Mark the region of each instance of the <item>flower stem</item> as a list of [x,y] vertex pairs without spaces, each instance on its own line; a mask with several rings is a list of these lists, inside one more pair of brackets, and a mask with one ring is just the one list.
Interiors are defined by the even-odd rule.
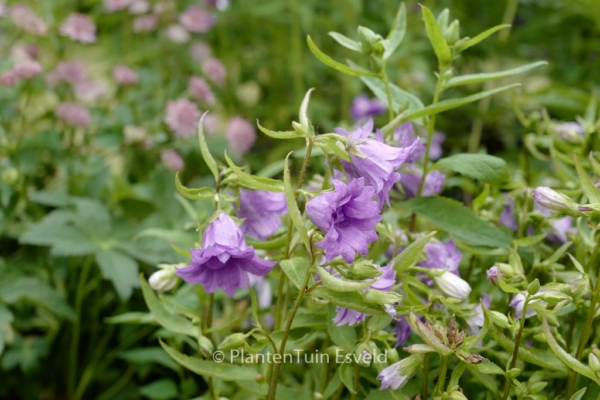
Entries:
[[[391,89],[388,76],[384,65],[383,68],[381,75],[381,79],[385,85],[387,98],[388,108],[388,117],[391,122],[394,118],[394,111],[393,100],[391,92]],[[393,135],[393,129],[389,134]]]
[[422,378],[422,383],[421,398],[423,399],[427,399],[428,393],[428,387],[429,365],[429,358],[427,353],[425,354],[424,355],[423,367]]
[[436,396],[440,396],[443,394],[444,390],[447,371],[448,370],[449,356],[442,356],[441,359],[441,365],[436,390]]
[[355,366],[354,374],[353,387],[353,391],[351,395],[351,400],[355,400],[358,392],[359,387],[360,371],[360,364],[356,363]]
[[[520,320],[520,324],[519,329],[515,338],[515,342],[513,352],[509,369],[515,368],[517,362],[520,343],[524,327],[529,297],[527,296],[525,300]],[[511,384],[511,379],[507,375],[505,382],[502,399],[505,400],[508,398],[510,392]]]

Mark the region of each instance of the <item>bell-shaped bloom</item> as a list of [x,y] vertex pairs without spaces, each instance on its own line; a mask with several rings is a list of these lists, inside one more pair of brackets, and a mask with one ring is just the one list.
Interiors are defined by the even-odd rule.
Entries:
[[476,335],[484,324],[485,320],[482,305],[487,309],[490,308],[491,300],[488,294],[484,293],[481,299],[481,303],[476,306],[473,310],[474,314],[464,318],[469,328],[469,330],[472,335]]
[[578,204],[569,197],[548,187],[538,187],[533,190],[532,196],[534,201],[540,206],[552,211],[573,216],[579,216]]
[[340,255],[349,263],[353,261],[356,254],[367,255],[369,243],[376,241],[378,237],[374,228],[382,218],[378,204],[372,198],[376,190],[370,186],[364,186],[365,178],[357,178],[346,184],[337,180],[332,180],[335,190],[321,193],[309,201],[306,206],[306,211],[309,218],[319,229],[325,233],[325,238],[315,244],[325,250],[326,261],[328,262]]
[[92,121],[92,117],[87,108],[83,105],[69,102],[65,102],[58,105],[56,111],[56,115],[61,119],[71,125],[76,126],[85,126],[89,125]]
[[377,379],[381,381],[381,386],[380,390],[385,390],[387,389],[396,390],[404,386],[416,372],[421,363],[423,356],[421,355],[415,354],[385,368],[378,374]]
[[515,200],[511,197],[505,194],[505,204],[503,212],[501,213],[499,222],[503,225],[512,230],[512,231],[516,231],[518,229],[518,225],[516,217],[514,212],[515,210]]
[[[419,266],[432,269],[443,269],[451,273],[458,275],[458,268],[463,254],[456,248],[456,244],[451,240],[445,243],[435,239],[430,241],[425,245],[425,249],[427,256],[426,260],[420,262]],[[431,285],[432,281],[425,277],[424,281]]]
[[200,112],[195,104],[186,99],[180,99],[176,100],[170,101],[167,104],[165,119],[164,120],[172,131],[178,136],[183,137],[188,137],[196,131],[198,126],[198,122],[200,118]]
[[463,300],[467,299],[472,289],[468,283],[457,275],[447,271],[445,271],[440,275],[434,277],[434,282],[442,292],[448,296],[458,299]]
[[247,236],[261,240],[264,240],[275,233],[281,225],[281,216],[287,214],[288,210],[284,193],[274,193],[266,191],[253,191],[244,189],[240,189],[239,194],[239,207],[236,211],[236,216],[244,221],[241,227],[242,232]]
[[389,205],[389,191],[400,179],[400,174],[396,171],[410,156],[420,143],[417,139],[407,146],[398,148],[386,145],[383,141],[383,137],[379,129],[374,137],[372,138],[373,122],[372,118],[363,125],[357,127],[352,133],[337,127],[334,132],[349,138],[348,143],[351,163],[343,162],[346,172],[353,178],[364,177],[367,184],[374,187],[381,208],[385,202]]
[[229,122],[225,135],[228,141],[230,147],[233,152],[239,155],[246,154],[252,147],[256,139],[256,132],[254,126],[245,119],[239,116],[234,116]]
[[206,292],[213,293],[220,288],[229,296],[233,296],[238,289],[248,288],[250,281],[249,274],[264,276],[268,274],[276,263],[262,259],[256,254],[254,248],[246,243],[242,232],[233,219],[226,214],[222,214],[208,225],[203,235],[202,248],[190,251],[192,258],[189,266],[177,270],[177,274],[188,283],[203,285]]
[[386,105],[376,98],[370,99],[367,94],[362,94],[354,98],[351,108],[351,113],[352,117],[355,121],[359,121],[369,117],[378,115],[386,111]]
[[396,335],[396,340],[395,347],[402,346],[405,344],[410,334],[412,329],[410,325],[404,316],[400,316],[395,323],[394,328]]
[[[522,316],[525,303],[525,297],[522,293],[517,293],[510,302],[509,307],[515,308],[515,317],[519,320]],[[536,311],[532,308],[528,307],[524,318],[529,318],[536,315]]]
[[215,100],[214,94],[208,83],[203,79],[196,76],[191,76],[188,82],[188,89],[193,97],[200,102],[206,104],[214,104]]
[[[422,197],[436,195],[442,192],[446,175],[434,169],[427,174],[421,194]],[[416,168],[411,168],[409,172],[403,172],[402,175],[401,184],[408,198],[412,198],[417,196],[418,190],[422,176],[422,172]]]
[[71,13],[63,23],[61,24],[60,29],[61,34],[70,38],[75,41],[78,41],[82,43],[92,43],[96,42],[96,27],[91,18],[83,14],[77,13]]
[[215,23],[215,19],[212,15],[202,8],[198,6],[189,6],[179,17],[179,21],[181,25],[191,32],[198,33],[206,33],[213,27]]

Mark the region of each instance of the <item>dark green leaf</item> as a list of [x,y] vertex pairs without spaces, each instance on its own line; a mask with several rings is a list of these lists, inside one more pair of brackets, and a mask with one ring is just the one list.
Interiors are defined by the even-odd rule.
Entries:
[[140,388],[140,394],[152,400],[168,400],[172,399],[177,398],[178,394],[177,386],[173,380],[169,379],[162,379],[146,385]]
[[540,66],[549,64],[545,61],[539,61],[524,65],[519,67],[497,72],[473,74],[453,77],[445,84],[445,88],[450,88],[463,85],[478,83],[504,78],[525,72]]
[[96,260],[102,271],[104,278],[111,280],[115,288],[121,299],[125,300],[129,299],[134,288],[138,287],[138,281],[137,277],[138,271],[138,266],[136,261],[130,257],[118,251],[112,250],[99,250],[95,256]]
[[510,180],[510,171],[506,162],[502,159],[494,156],[483,154],[477,154],[463,153],[440,159],[434,166],[434,168],[441,168],[450,170],[478,180],[482,182],[493,184],[500,184]]
[[305,289],[300,287],[303,283],[308,272],[309,262],[304,258],[300,257],[296,257],[291,259],[281,261],[280,264],[281,268],[286,275],[298,290],[303,290]]
[[406,8],[404,3],[401,3],[400,7],[395,17],[393,25],[386,39],[387,41],[383,58],[388,59],[398,47],[402,41],[405,35],[406,27]]
[[360,293],[352,292],[337,292],[323,286],[319,286],[309,293],[311,296],[329,301],[338,306],[347,308],[373,315],[386,315],[384,311],[380,308],[376,308],[366,303]]
[[301,138],[305,137],[300,133],[295,131],[274,131],[267,129],[260,125],[260,124],[257,119],[257,125],[259,129],[260,130],[265,134],[270,137],[277,139],[284,139],[282,140],[289,139]]
[[440,65],[441,70],[450,66],[452,62],[452,53],[440,28],[432,12],[425,6],[421,5],[422,13],[425,24],[427,35],[431,43]]
[[378,77],[379,75],[369,71],[365,70],[359,70],[351,68],[345,65],[334,60],[319,50],[313,42],[310,36],[307,36],[307,40],[309,48],[314,55],[321,61],[325,64],[341,72],[351,76],[369,76]]

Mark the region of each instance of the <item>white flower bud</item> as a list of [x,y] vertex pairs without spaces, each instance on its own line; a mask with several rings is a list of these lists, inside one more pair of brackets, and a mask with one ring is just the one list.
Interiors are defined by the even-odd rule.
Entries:
[[451,297],[463,300],[467,299],[472,289],[468,283],[464,280],[458,276],[450,272],[446,271],[439,276],[434,277],[434,281],[440,290],[447,295]]
[[175,267],[172,265],[166,266],[152,274],[148,280],[149,286],[153,289],[157,291],[168,291],[172,289],[177,284],[178,278],[175,272]]
[[548,187],[537,187],[532,194],[534,201],[543,207],[557,212],[573,216],[579,216],[579,205],[569,197],[554,190]]

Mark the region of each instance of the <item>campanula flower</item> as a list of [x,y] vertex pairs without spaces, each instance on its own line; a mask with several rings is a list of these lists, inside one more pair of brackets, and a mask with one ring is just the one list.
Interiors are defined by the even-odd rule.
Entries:
[[275,233],[281,225],[281,216],[287,214],[288,210],[284,193],[274,193],[266,191],[253,191],[244,189],[240,189],[239,194],[239,207],[236,211],[236,216],[244,221],[241,227],[242,232],[247,236],[261,240],[264,240]]
[[423,356],[418,354],[414,354],[400,361],[385,368],[378,374],[377,379],[381,381],[381,386],[380,390],[383,390],[387,389],[396,390],[404,386],[416,372],[421,363]]
[[355,97],[352,103],[351,112],[352,117],[355,121],[359,121],[372,116],[378,115],[382,113],[386,110],[386,106],[377,98],[371,99],[365,94],[362,94],[356,97]]
[[[433,196],[442,192],[446,175],[434,169],[427,174],[421,194],[421,196]],[[416,197],[422,176],[422,172],[416,168],[411,168],[409,172],[403,172],[402,175],[401,184],[407,196],[410,198]]]

